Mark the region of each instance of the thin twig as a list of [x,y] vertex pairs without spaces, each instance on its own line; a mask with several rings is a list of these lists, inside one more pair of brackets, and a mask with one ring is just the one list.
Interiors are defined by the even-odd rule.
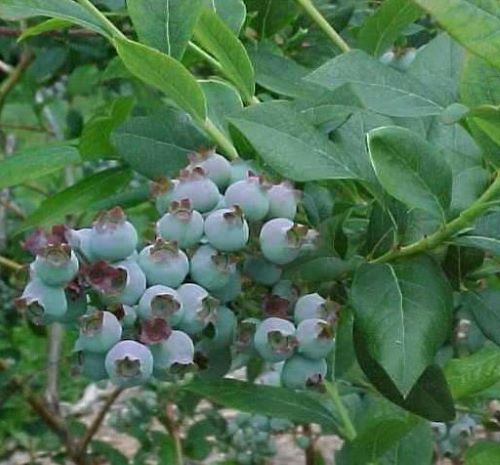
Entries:
[[182,443],[178,422],[176,421],[174,409],[175,405],[171,402],[167,401],[164,410],[164,414],[159,416],[160,421],[164,426],[174,442],[175,452],[175,465],[183,465],[184,463]]
[[84,436],[80,442],[77,448],[77,455],[81,456],[85,456],[88,445],[98,431],[104,420],[106,415],[112,406],[119,396],[123,391],[123,388],[116,388],[112,393],[110,397],[108,398],[96,417],[87,430]]
[[8,95],[16,85],[22,77],[24,73],[31,63],[34,58],[33,54],[26,48],[21,55],[18,63],[12,71],[2,83],[0,86],[0,113],[2,109],[6,99]]
[[15,261],[3,256],[0,256],[0,265],[10,269],[16,272],[20,271],[23,269],[23,265],[20,264],[16,262]]
[[11,211],[19,218],[23,220],[27,217],[26,213],[16,204],[12,201],[7,199],[0,198],[0,206],[5,208],[6,209]]
[[42,127],[23,125],[17,125],[5,123],[0,123],[0,129],[16,130],[43,133],[49,133],[50,135],[50,130],[46,128]]

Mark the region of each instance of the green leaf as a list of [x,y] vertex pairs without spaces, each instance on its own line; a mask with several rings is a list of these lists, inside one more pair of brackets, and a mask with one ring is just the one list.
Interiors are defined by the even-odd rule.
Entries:
[[362,334],[358,331],[355,324],[354,329],[354,343],[357,359],[364,373],[380,393],[397,405],[407,410],[432,421],[452,421],[455,417],[455,409],[452,397],[442,370],[436,365],[431,365],[427,367],[409,393],[404,399],[394,383],[376,360],[368,353],[369,347]]
[[492,465],[500,463],[500,444],[493,442],[479,442],[468,448],[465,454],[465,465]]
[[70,0],[2,0],[0,3],[0,18],[8,20],[19,20],[39,16],[52,17],[72,22],[86,28],[109,37],[111,34],[107,26],[97,19],[83,7],[74,1]]
[[422,421],[408,433],[401,438],[380,460],[380,465],[431,465],[433,462],[433,456],[434,436],[430,423]]
[[358,47],[375,56],[380,56],[390,48],[398,37],[402,30],[421,16],[421,10],[410,2],[410,0],[385,0],[380,7],[376,9],[374,14],[365,21],[358,33]]
[[384,369],[405,399],[428,365],[433,362],[435,354],[448,336],[452,320],[452,296],[451,289],[438,266],[429,257],[421,256],[415,258],[399,261],[389,264],[365,264],[358,268],[354,277],[351,292],[351,298],[357,330],[366,343],[366,348],[370,356]]
[[453,243],[459,245],[479,248],[483,250],[491,252],[496,255],[500,255],[500,212],[492,212],[478,219],[474,228],[465,234],[453,239]]
[[284,276],[295,281],[314,283],[333,281],[340,279],[354,270],[359,263],[359,259],[354,259],[346,261],[334,256],[324,256],[322,257],[312,257],[294,261],[292,265],[288,266],[285,271]]
[[[446,364],[444,368],[444,372],[452,393],[454,399],[456,400],[471,396],[484,390],[492,386],[500,380],[500,349],[497,347],[485,347],[479,351],[466,357],[457,359],[450,359]],[[464,305],[470,304],[475,305],[471,298]]]
[[256,385],[232,379],[225,379],[214,381],[200,380],[198,379],[185,386],[187,390],[201,396],[205,397],[211,401],[226,407],[253,413],[258,413],[273,417],[284,418],[301,424],[314,423],[333,429],[338,421],[336,416],[331,409],[326,407],[313,396],[305,392],[299,392],[283,388],[261,385]]
[[437,219],[446,222],[446,212],[451,202],[452,180],[451,169],[443,159],[438,149],[414,133],[406,129],[395,127],[385,127],[370,131],[368,135],[368,147],[371,159],[378,179],[386,191],[392,196],[410,207],[421,209],[427,212]]
[[238,35],[245,21],[246,15],[246,7],[243,0],[203,0],[205,5],[213,10],[229,27],[236,35]]
[[415,79],[381,63],[375,58],[359,50],[355,50],[340,55],[327,62],[307,76],[306,80],[332,90],[344,84],[350,84],[365,108],[375,112],[391,116],[408,117],[435,115],[440,114],[443,109],[433,91]]
[[252,18],[251,24],[262,37],[268,37],[290,24],[295,17],[300,13],[295,0],[246,0],[247,8]]
[[67,165],[80,162],[80,158],[77,149],[71,146],[58,145],[52,146],[49,145],[44,147],[32,149],[28,149],[20,153],[0,161],[0,188],[12,186],[49,174],[59,170]]
[[161,176],[175,176],[188,162],[187,155],[203,146],[209,146],[209,141],[195,125],[189,115],[174,108],[168,108],[160,112],[147,116],[133,117],[113,132],[112,140],[120,156],[135,170],[151,179],[155,179]]
[[500,290],[492,289],[484,289],[478,292],[474,291],[467,292],[464,297],[463,305],[471,312],[477,324],[485,336],[500,346]]
[[192,35],[193,30],[202,7],[202,0],[197,0],[127,0],[128,11],[140,41],[145,44],[175,58],[181,58]]
[[228,117],[239,112],[243,109],[243,103],[239,94],[232,86],[224,82],[211,80],[199,81],[204,92],[207,103],[208,117],[222,133],[229,137],[228,122]]
[[246,51],[243,45],[231,30],[213,10],[206,8],[203,9],[194,30],[194,37],[196,42],[203,48],[217,59],[225,76],[232,82],[239,91],[245,100],[249,101],[253,97],[255,90],[255,83],[253,67]]
[[33,226],[49,225],[57,222],[63,219],[65,215],[72,214],[78,214],[85,211],[95,210],[95,204],[123,189],[129,182],[131,178],[131,170],[120,167],[105,170],[87,177],[70,187],[59,192],[43,201],[37,210],[30,215],[21,226],[20,231],[22,231]]
[[197,119],[203,121],[206,116],[206,101],[202,90],[199,84],[190,72],[178,61],[152,48],[124,38],[116,37],[114,43],[118,54],[129,71],[143,81],[161,91],[181,108]]
[[500,47],[500,9],[496,0],[411,0],[416,4],[432,15],[449,34],[473,53],[485,59],[495,66],[500,68],[500,55],[498,51]]
[[57,18],[53,18],[42,22],[26,29],[21,35],[18,39],[19,42],[24,40],[30,37],[36,36],[48,32],[58,30],[62,30],[70,27],[73,23],[67,20]]
[[132,109],[134,101],[131,97],[121,97],[112,102],[109,114],[95,116],[86,123],[81,134],[79,147],[82,158],[88,160],[103,158],[112,158],[116,151],[112,145],[110,139],[112,131],[126,120]]
[[292,180],[300,182],[324,179],[334,179],[357,178],[356,174],[350,170],[346,155],[342,152],[324,135],[307,122],[306,118],[296,111],[290,102],[276,102],[263,103],[246,109],[238,115],[229,118],[230,126],[241,133],[270,167],[284,176]]

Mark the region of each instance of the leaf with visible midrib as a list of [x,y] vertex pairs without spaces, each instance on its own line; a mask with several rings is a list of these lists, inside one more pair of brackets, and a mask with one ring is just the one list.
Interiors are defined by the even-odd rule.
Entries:
[[448,336],[452,320],[452,294],[451,289],[438,266],[429,258],[424,255],[410,259],[402,260],[389,264],[366,264],[359,267],[355,274],[351,291],[351,298],[357,330],[365,342],[368,353],[385,371],[403,396],[406,397],[423,372],[433,361],[436,353]]
[[379,62],[376,58],[371,56],[360,50],[355,50],[342,54],[327,62],[307,76],[306,80],[332,90],[344,84],[350,84],[366,109],[389,116],[412,117],[434,115],[440,114],[444,108],[439,103],[439,98],[435,96],[433,90],[413,78]]
[[375,13],[365,21],[358,34],[358,47],[376,56],[383,54],[395,41],[402,30],[422,15],[421,9],[412,4],[410,0],[385,0],[380,7],[376,9]]
[[452,174],[450,168],[444,159],[439,149],[428,143],[424,139],[408,130],[398,127],[382,127],[368,132],[367,141],[370,157],[379,182],[390,195],[411,207],[424,210],[432,215],[436,219],[446,222],[446,213],[450,204],[452,188]]
[[216,381],[210,381],[198,379],[185,386],[186,390],[193,392],[223,406],[249,412],[264,414],[268,416],[288,419],[298,423],[304,424],[315,423],[330,428],[336,427],[338,420],[331,409],[324,406],[310,394],[272,386],[258,385],[231,379],[224,379]]
[[0,15],[3,19],[18,20],[38,16],[52,17],[70,21],[100,34],[110,36],[110,32],[105,24],[98,20],[84,8],[74,1],[70,0],[0,0]]
[[143,81],[161,91],[181,108],[196,118],[202,121],[206,118],[206,102],[202,89],[193,75],[179,62],[173,58],[157,50],[125,38],[115,37],[114,44],[118,54],[129,71]]
[[157,49],[175,58],[181,58],[191,37],[194,26],[201,10],[202,4],[201,0],[147,0],[127,0],[128,12],[141,42]]
[[500,67],[500,8],[497,0],[411,0],[416,4],[423,8],[426,12],[432,15],[448,33],[473,53],[484,58],[496,67]]
[[0,188],[2,188],[16,185],[28,180],[34,179],[54,172],[70,164],[80,162],[80,158],[77,149],[71,146],[46,146],[46,147],[27,150],[0,161]]
[[475,321],[485,336],[500,346],[500,290],[494,289],[484,289],[478,292],[472,291],[466,293],[464,298],[463,305],[471,311]]

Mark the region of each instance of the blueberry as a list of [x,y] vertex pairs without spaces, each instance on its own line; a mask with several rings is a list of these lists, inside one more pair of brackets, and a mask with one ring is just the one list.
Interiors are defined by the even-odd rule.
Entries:
[[151,193],[155,199],[155,204],[158,211],[161,215],[165,214],[168,210],[170,205],[173,200],[173,194],[176,187],[180,182],[177,180],[171,180],[165,177],[163,177],[157,182],[151,184],[150,189]]
[[68,307],[66,296],[63,287],[55,287],[46,285],[44,282],[37,278],[34,278],[28,283],[21,296],[16,303],[20,309],[25,310],[27,316],[33,323],[38,325],[50,323],[61,318],[66,314]]
[[463,415],[450,427],[448,437],[453,446],[454,445],[465,446],[470,439],[474,434],[476,427],[476,422],[468,415]]
[[65,325],[77,326],[79,323],[79,319],[87,312],[88,308],[87,301],[87,297],[85,293],[82,289],[77,288],[67,287],[65,290],[66,299],[67,303],[67,311],[61,316],[54,320]]
[[268,286],[275,284],[280,279],[282,272],[281,268],[260,256],[250,256],[245,259],[243,266],[243,272],[256,283]]
[[95,382],[97,382],[109,378],[105,366],[105,354],[86,351],[80,351],[77,356],[79,369],[82,375],[86,377]]
[[246,246],[249,239],[249,228],[242,211],[239,207],[233,207],[214,211],[205,219],[204,230],[206,238],[213,247],[220,251],[230,252],[239,250]]
[[216,184],[219,189],[225,189],[231,180],[231,165],[227,159],[213,150],[207,150],[209,151],[200,152],[193,154],[189,157],[191,166],[195,167],[196,166],[201,167],[209,179],[210,179]]
[[201,213],[207,212],[213,209],[219,201],[219,191],[216,184],[210,179],[206,175],[203,169],[199,167],[183,170],[179,176],[179,183],[175,188],[173,194],[172,199],[179,202],[185,199],[189,199],[193,208]]
[[222,288],[230,282],[231,277],[236,271],[236,266],[233,257],[219,252],[210,245],[201,245],[190,259],[190,274],[192,279],[198,284],[209,290]]
[[307,319],[300,322],[297,327],[296,336],[298,343],[298,352],[305,357],[315,360],[325,358],[332,350],[334,346],[333,330],[330,324],[324,320],[313,318],[315,319]]
[[146,278],[142,270],[136,261],[132,259],[127,259],[113,265],[113,267],[126,272],[126,279],[124,287],[117,298],[118,302],[128,305],[135,305],[143,294],[146,288]]
[[279,265],[283,265],[291,262],[299,256],[301,246],[304,238],[308,230],[306,226],[295,224],[290,220],[285,218],[279,218],[270,220],[263,225],[260,234],[259,239],[261,250],[264,256],[271,262]]
[[316,293],[311,293],[299,297],[295,304],[294,313],[294,319],[296,324],[297,324],[304,320],[315,318],[323,319],[330,323],[335,323],[338,307],[334,302],[325,300],[323,297]]
[[225,202],[228,207],[239,206],[245,215],[248,221],[259,221],[264,219],[268,213],[269,209],[269,202],[266,191],[267,187],[260,177],[250,176],[246,179],[242,180],[230,185],[225,192]]
[[209,338],[213,347],[228,347],[234,340],[237,323],[237,319],[232,310],[224,306],[220,306],[216,309],[213,321],[210,321],[204,330],[204,335]]
[[151,377],[153,370],[153,357],[150,350],[146,346],[135,341],[127,340],[117,343],[107,354],[105,360],[105,367],[111,382],[117,386],[128,387],[141,384],[145,382]]
[[254,342],[255,348],[264,360],[272,363],[276,363],[287,359],[292,356],[296,347],[295,330],[295,326],[289,321],[279,318],[272,317],[264,320],[257,328],[254,338]]
[[266,192],[269,200],[269,207],[268,218],[286,218],[293,220],[297,212],[297,206],[300,195],[300,191],[295,190],[292,184],[286,181],[279,184],[275,184]]
[[184,280],[189,272],[189,261],[185,253],[179,249],[175,242],[166,242],[159,238],[154,244],[146,247],[139,253],[138,263],[145,275],[148,285],[152,285],[159,284],[175,288],[179,286]]
[[168,322],[171,326],[175,326],[179,324],[183,317],[183,304],[181,296],[174,289],[160,284],[147,288],[140,300],[137,308],[137,312],[140,318],[147,320],[155,318],[161,318]]
[[68,234],[68,242],[71,247],[82,255],[84,259],[90,262],[95,261],[97,258],[93,253],[90,246],[90,239],[93,233],[91,228],[84,228],[77,230],[70,230]]
[[184,314],[179,326],[180,329],[191,335],[201,332],[214,317],[215,310],[218,306],[216,301],[210,297],[207,291],[198,284],[187,283],[180,286],[177,291],[183,304]]
[[223,304],[234,301],[241,294],[242,290],[242,286],[241,275],[237,272],[231,273],[229,281],[226,285],[220,288],[213,289],[211,292],[214,297],[216,298]]
[[204,225],[204,221],[202,215],[197,211],[192,211],[190,200],[184,200],[180,202],[175,201],[171,204],[169,212],[162,217],[158,222],[157,227],[158,234],[165,240],[174,241],[182,248],[187,248],[195,246],[199,242],[203,235]]
[[123,310],[123,316],[121,320],[121,323],[124,328],[131,328],[134,326],[137,319],[137,314],[136,310],[132,307],[128,305],[124,305],[122,306]]
[[242,321],[237,325],[235,339],[235,346],[236,352],[240,352],[242,353],[251,351],[254,347],[254,342],[255,334],[259,325],[260,325],[260,321],[254,318],[247,318]]
[[271,418],[270,421],[270,427],[273,432],[278,433],[282,433],[293,427],[293,425],[290,421],[286,419],[276,418]]
[[282,371],[281,377],[283,386],[293,389],[304,389],[308,387],[313,387],[321,384],[327,373],[327,365],[325,359],[316,360],[312,360],[299,355],[295,355],[286,361]]
[[194,358],[194,346],[190,337],[185,332],[174,330],[166,340],[158,344],[154,344],[150,346],[154,362],[154,374],[163,377],[171,370],[184,369],[192,365]]
[[63,244],[59,245],[49,245],[41,250],[37,255],[33,265],[33,270],[37,277],[50,286],[63,286],[74,279],[78,272],[79,266],[78,259],[68,244]]
[[258,171],[255,166],[254,163],[240,159],[236,159],[231,162],[231,171],[230,184],[233,184],[239,181],[244,180],[250,175],[258,174]]
[[299,289],[294,285],[292,281],[288,280],[281,280],[275,284],[272,289],[272,294],[287,300],[292,308],[295,304],[299,295]]
[[118,320],[115,315],[107,311],[97,311],[81,318],[80,334],[76,344],[79,350],[99,353],[103,353],[107,351],[112,347],[120,340],[122,333],[122,328]]
[[89,241],[90,250],[93,256],[107,261],[114,262],[127,258],[136,250],[138,239],[137,233],[133,225],[126,220],[126,216],[121,208],[117,207],[99,215],[93,226]]

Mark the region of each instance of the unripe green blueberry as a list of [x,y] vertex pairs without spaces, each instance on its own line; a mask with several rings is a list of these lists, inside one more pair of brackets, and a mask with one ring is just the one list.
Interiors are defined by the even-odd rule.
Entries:
[[33,323],[38,325],[51,323],[61,318],[66,314],[68,307],[66,296],[63,287],[57,287],[49,286],[36,277],[28,283],[21,296],[16,302],[19,308],[25,311],[27,316]]
[[250,424],[254,429],[259,430],[267,431],[269,428],[269,418],[263,415],[262,415],[257,414],[252,416],[250,420]]
[[149,320],[155,318],[160,318],[168,322],[172,326],[177,326],[182,319],[184,314],[182,298],[175,290],[169,287],[161,285],[156,285],[146,289],[138,304],[137,310],[138,316],[144,320]]
[[298,447],[304,450],[308,448],[309,447],[311,442],[309,438],[306,436],[298,436],[296,439],[296,443]]
[[158,211],[161,215],[165,214],[168,210],[170,205],[173,200],[173,194],[176,187],[180,182],[177,180],[172,180],[168,178],[164,177],[159,179],[159,181],[155,182],[150,185],[150,191],[155,199],[155,205]]
[[212,150],[207,150],[207,151],[195,153],[189,156],[191,166],[194,167],[196,166],[201,167],[206,174],[208,178],[212,180],[217,186],[221,190],[225,189],[231,180],[231,164],[226,158]]
[[273,432],[278,433],[282,433],[289,429],[293,427],[293,425],[289,420],[280,418],[271,418],[270,421],[270,427]]
[[214,317],[215,311],[219,304],[211,298],[206,290],[197,284],[185,283],[178,288],[177,291],[183,304],[184,313],[181,321],[178,326],[183,331],[191,335],[201,332]]
[[79,351],[78,354],[78,361],[79,369],[82,375],[86,377],[95,382],[96,382],[109,378],[105,366],[105,353],[98,353],[87,351]]
[[294,285],[292,281],[288,280],[279,280],[273,287],[271,293],[281,298],[286,299],[289,303],[290,307],[294,307],[297,300],[299,296],[299,289]]
[[255,176],[251,176],[246,179],[242,180],[230,185],[225,192],[225,202],[228,207],[236,206],[240,207],[248,221],[259,221],[264,219],[268,213],[269,209],[269,201],[267,195],[267,185],[263,182],[261,178]]
[[282,269],[273,263],[260,256],[250,256],[245,259],[243,266],[243,272],[256,283],[268,286],[272,285],[279,281],[282,273]]
[[334,346],[333,331],[332,326],[324,320],[314,318],[312,319],[307,319],[300,322],[297,327],[296,336],[298,343],[298,353],[308,358],[315,360],[325,358],[332,350]]
[[276,184],[269,188],[267,194],[269,201],[269,209],[267,217],[270,218],[286,218],[293,220],[297,212],[297,207],[300,196],[300,192],[294,189],[293,185],[289,181],[285,181],[279,184]]
[[137,319],[137,313],[134,307],[128,305],[124,305],[122,306],[124,314],[122,319],[121,320],[122,326],[125,328],[131,328],[134,326]]
[[125,270],[127,275],[124,288],[123,289],[117,298],[117,302],[128,305],[135,305],[143,294],[146,288],[146,278],[142,270],[138,264],[134,259],[127,259],[114,264],[113,267],[118,269]]
[[194,346],[190,337],[185,332],[174,330],[167,339],[158,344],[154,344],[150,346],[154,362],[154,372],[156,376],[164,377],[169,371],[173,370],[184,369],[193,364],[194,356]]
[[159,238],[154,244],[146,247],[139,253],[138,263],[145,275],[149,286],[159,284],[175,288],[182,284],[189,272],[189,261],[185,253],[179,249],[175,242],[167,242]]
[[237,323],[237,319],[232,310],[224,306],[220,306],[216,309],[213,321],[210,321],[204,330],[204,335],[210,340],[213,347],[228,347],[234,340]]
[[261,250],[265,258],[271,262],[279,265],[283,265],[291,262],[299,256],[301,246],[308,229],[306,226],[295,224],[290,220],[285,218],[278,218],[267,221],[263,226],[260,233],[259,239]]
[[247,179],[248,176],[258,174],[258,171],[255,165],[252,161],[246,161],[239,158],[232,161],[231,164],[231,171],[230,184],[233,184],[239,181]]
[[92,235],[92,228],[83,228],[78,230],[69,230],[68,235],[68,242],[71,247],[82,255],[87,261],[92,262],[96,260],[97,258],[93,253],[90,246],[90,239]]
[[153,357],[150,350],[144,345],[135,341],[129,340],[119,342],[113,346],[106,356],[105,361],[106,370],[112,383],[121,387],[128,387],[145,383],[152,375],[153,371]]
[[308,387],[313,387],[321,384],[325,377],[327,372],[327,365],[325,359],[313,360],[306,358],[301,355],[294,355],[285,362],[281,376],[283,386],[292,389],[304,389]]
[[195,167],[190,169],[182,170],[179,176],[179,182],[176,186],[173,193],[172,199],[179,202],[185,199],[189,199],[193,209],[203,213],[211,210],[219,203],[219,191],[216,184],[210,179],[206,175],[203,169],[199,167]]
[[476,427],[476,422],[468,415],[463,415],[450,427],[448,437],[451,443],[454,445],[464,446],[473,435]]
[[33,264],[33,270],[36,276],[46,284],[50,286],[64,286],[75,278],[79,269],[79,265],[77,257],[68,244],[52,245],[50,244],[38,253]]
[[242,285],[240,272],[236,271],[230,275],[229,282],[224,286],[220,288],[213,289],[211,292],[214,297],[219,300],[220,303],[223,304],[234,301],[240,294],[242,290]]
[[205,235],[210,244],[217,250],[227,252],[231,252],[239,250],[247,245],[249,238],[249,228],[242,211],[239,207],[233,207],[214,211],[205,219],[204,228]]
[[122,327],[115,315],[107,311],[97,311],[81,318],[80,334],[76,344],[77,348],[80,350],[99,353],[105,353],[121,339],[122,331]]
[[113,262],[126,259],[136,250],[138,239],[137,233],[133,225],[126,220],[126,216],[121,208],[118,207],[100,214],[94,223],[89,240],[90,249],[92,254],[96,258]]
[[79,325],[79,319],[87,312],[88,308],[87,301],[87,297],[85,293],[82,289],[67,287],[65,290],[66,299],[67,303],[67,311],[62,315],[63,316],[53,320],[65,325],[75,326]]
[[232,274],[236,273],[236,265],[232,256],[219,252],[210,245],[202,245],[196,251],[191,258],[190,263],[190,274],[192,279],[198,284],[209,290],[222,288],[228,284]]
[[254,338],[254,347],[263,359],[271,363],[276,363],[287,359],[292,356],[296,347],[295,326],[289,321],[280,318],[272,317],[264,320],[257,328]]
[[190,201],[185,199],[180,202],[175,201],[171,203],[169,213],[165,214],[158,222],[157,227],[158,234],[165,240],[170,241],[174,241],[182,248],[188,248],[197,245],[203,235],[204,225],[204,221],[202,216],[198,211],[192,210]]
[[338,307],[336,303],[332,301],[328,301],[318,294],[316,293],[312,293],[301,296],[297,300],[294,309],[294,320],[296,324],[308,319],[318,318],[325,320],[329,323],[333,324],[336,320],[336,318]]

